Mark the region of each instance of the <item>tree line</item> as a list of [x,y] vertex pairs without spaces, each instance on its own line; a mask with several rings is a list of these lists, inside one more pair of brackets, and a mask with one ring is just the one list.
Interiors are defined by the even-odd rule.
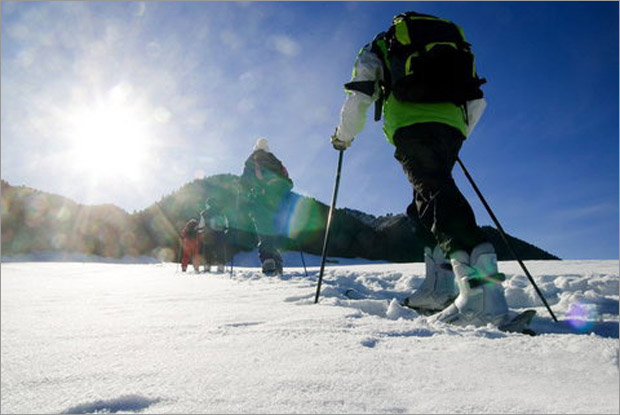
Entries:
[[[246,207],[248,198],[241,189],[238,175],[222,174],[192,181],[143,210],[130,214],[113,205],[90,206],[79,204],[65,197],[22,186],[12,186],[3,180],[1,184],[2,222],[2,255],[21,254],[44,251],[73,252],[117,258],[144,255],[153,256],[165,261],[175,261],[178,256],[180,231],[189,219],[198,217],[208,198],[218,198],[222,203],[224,214],[228,217],[227,250],[230,256],[241,251],[250,251],[256,246],[256,238]],[[362,258],[395,262],[423,262],[423,246],[416,236],[406,215],[388,215],[371,221],[363,220],[359,216],[373,217],[366,214],[357,215],[349,209],[335,209],[328,252],[330,257]],[[329,207],[316,199],[292,192],[291,196],[282,206],[276,219],[282,246],[286,250],[301,250],[310,254],[320,255]],[[524,259],[558,259],[557,257],[529,243],[509,236],[517,252]],[[512,260],[496,228],[482,227],[496,247],[499,260]]]

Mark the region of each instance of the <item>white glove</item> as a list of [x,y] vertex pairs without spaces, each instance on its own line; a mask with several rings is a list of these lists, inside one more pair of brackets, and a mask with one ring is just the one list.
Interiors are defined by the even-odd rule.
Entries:
[[350,147],[353,140],[353,139],[347,141],[343,140],[341,140],[338,136],[338,130],[337,127],[334,133],[331,137],[331,142],[335,150],[343,151]]

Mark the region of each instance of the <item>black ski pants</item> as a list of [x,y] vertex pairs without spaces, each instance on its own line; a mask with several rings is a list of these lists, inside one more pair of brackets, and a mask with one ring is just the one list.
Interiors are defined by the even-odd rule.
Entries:
[[470,253],[475,246],[487,241],[486,235],[477,225],[472,208],[457,187],[452,175],[453,168],[465,137],[456,128],[440,123],[421,123],[401,128],[395,133],[394,141],[396,148],[394,156],[401,164],[408,179],[413,186],[413,201],[407,209],[407,214],[414,224],[418,238],[431,248],[438,244],[446,256],[458,250],[463,250]]
[[205,261],[205,265],[209,266],[212,265],[224,265],[226,261],[226,235],[224,231],[214,231],[210,229],[206,229],[203,235],[203,249]]
[[279,189],[277,191],[267,192],[254,198],[250,205],[250,216],[254,224],[258,241],[258,248],[259,258],[262,264],[267,259],[274,259],[279,266],[284,262],[278,248],[278,243],[280,232],[279,226],[281,219],[281,206],[291,192]]

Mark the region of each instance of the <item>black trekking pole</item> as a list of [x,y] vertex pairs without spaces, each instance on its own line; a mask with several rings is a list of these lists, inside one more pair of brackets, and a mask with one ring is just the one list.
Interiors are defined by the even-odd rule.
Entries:
[[177,265],[175,273],[178,273],[179,268],[179,264],[180,264],[182,257],[181,259],[182,249],[182,240],[179,240],[179,248],[178,252]]
[[[206,239],[204,239],[204,233],[203,235],[203,239],[202,248],[203,266],[203,273],[207,273],[207,250]],[[209,273],[210,271],[210,264],[209,266]]]
[[[234,228],[235,232],[239,229],[238,223],[239,215],[239,202],[240,186],[238,183],[237,187],[237,191],[235,205],[235,219]],[[231,248],[230,269],[230,277],[233,278],[234,262],[234,258],[235,252],[231,244]],[[234,233],[233,240],[236,245],[237,242],[237,234],[238,233]],[[229,227],[229,233],[230,231],[230,225]]]
[[230,276],[232,279],[233,275],[234,259],[234,253],[231,254],[230,263]]
[[551,309],[539,288],[523,262],[518,255],[509,240],[501,225],[472,178],[468,171],[459,157],[457,157],[457,161],[461,167],[465,175],[471,184],[474,190],[480,199],[499,231],[501,236],[512,255],[516,259],[535,289],[535,290],[549,312],[555,322],[559,322]]
[[305,276],[307,277],[308,275],[305,261],[303,251],[300,250],[300,253],[302,262],[304,269]]
[[[225,270],[225,265],[226,259],[228,255],[227,248],[227,243],[225,240],[223,245],[224,255],[223,260],[224,264],[224,268]],[[231,272],[231,277],[232,275],[232,270]]]
[[317,288],[315,298],[315,304],[318,303],[324,270],[325,263],[330,232],[330,228],[333,215],[335,208],[339,186],[342,166],[343,156],[344,150],[340,150],[339,153],[336,177],[335,184],[328,216],[326,227],[322,252],[321,264]]
[[300,253],[302,264],[304,268],[305,276],[308,277],[305,260],[304,258],[303,251],[302,251],[298,241],[296,239],[295,241],[297,246]]

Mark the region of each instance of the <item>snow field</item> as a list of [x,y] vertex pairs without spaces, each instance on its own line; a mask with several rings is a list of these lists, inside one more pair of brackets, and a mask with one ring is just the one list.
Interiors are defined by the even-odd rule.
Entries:
[[619,413],[618,334],[618,261],[531,261],[526,263],[561,323],[554,324],[516,262],[500,262],[500,271],[507,273],[506,291],[509,306],[516,311],[533,307],[539,312],[532,325],[541,334],[535,337],[500,332],[493,327],[464,328],[428,323],[425,318],[398,303],[423,282],[424,264],[379,264],[327,266],[319,304],[313,304],[319,268],[310,266],[307,278],[302,267],[289,268],[283,277],[264,277],[253,267],[237,268],[234,275],[179,273],[176,264],[2,263],[1,285],[2,413],[84,413],[88,412],[157,413]]

